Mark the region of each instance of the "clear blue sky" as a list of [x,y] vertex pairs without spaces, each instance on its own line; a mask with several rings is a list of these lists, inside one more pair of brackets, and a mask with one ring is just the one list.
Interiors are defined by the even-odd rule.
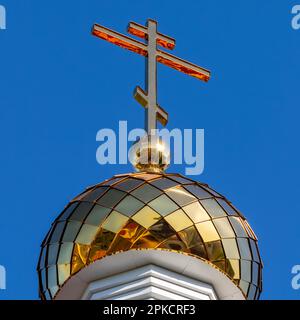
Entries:
[[[300,292],[291,288],[291,267],[300,263],[300,236],[299,165],[300,161],[299,140],[299,116],[300,32],[291,28],[291,8],[295,1],[254,0],[250,1],[181,1],[177,0],[159,1],[116,1],[0,0],[7,10],[7,31],[0,31],[0,78],[1,190],[0,263],[7,268],[7,291],[0,291],[0,299],[38,299],[36,267],[40,244],[51,223],[70,199],[86,187],[119,173],[132,171],[130,165],[99,166],[94,158],[98,144],[95,140],[96,132],[103,127],[116,128],[119,120],[128,120],[131,128],[142,126],[143,110],[132,98],[132,90],[137,85],[143,85],[144,62],[142,57],[116,47],[90,35],[90,29],[94,21],[124,33],[130,19],[143,24],[148,17],[158,20],[160,31],[177,39],[176,55],[208,68],[212,71],[212,80],[206,84],[163,66],[159,66],[159,103],[170,112],[169,128],[205,128],[205,172],[194,178],[207,183],[228,197],[246,216],[259,237],[259,244],[264,264],[264,291],[262,299],[284,298],[299,299]],[[175,166],[169,170],[184,173],[182,166]]]

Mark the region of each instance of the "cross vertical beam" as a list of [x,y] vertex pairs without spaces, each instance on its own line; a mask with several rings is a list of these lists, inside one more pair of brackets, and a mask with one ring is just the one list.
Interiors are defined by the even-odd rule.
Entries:
[[151,130],[156,129],[157,111],[156,112],[157,106],[157,46],[157,23],[154,21],[149,19],[147,23],[148,43],[148,55],[146,61],[146,82],[147,94],[148,102],[147,100],[146,120],[145,125],[146,123],[146,130],[149,136],[151,134]]

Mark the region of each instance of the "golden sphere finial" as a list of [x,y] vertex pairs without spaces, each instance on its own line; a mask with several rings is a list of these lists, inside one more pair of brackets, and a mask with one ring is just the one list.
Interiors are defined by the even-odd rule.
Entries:
[[155,135],[146,135],[133,144],[130,150],[129,159],[133,166],[139,171],[157,173],[162,173],[166,170],[170,163],[170,152],[169,147],[159,136]]

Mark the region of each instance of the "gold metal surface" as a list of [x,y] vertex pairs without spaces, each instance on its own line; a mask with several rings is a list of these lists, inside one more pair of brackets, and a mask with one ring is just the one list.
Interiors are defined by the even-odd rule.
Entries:
[[146,228],[148,228],[156,223],[161,217],[158,213],[148,206],[146,206],[143,208],[131,218],[142,226]]
[[[148,29],[144,26],[141,25],[134,22],[130,22],[127,29],[128,33],[144,39],[148,39]],[[175,45],[175,39],[157,32],[157,44],[167,49],[172,50],[174,49]]]
[[178,210],[169,215],[165,217],[165,219],[176,232],[180,231],[189,227],[193,225],[193,223],[184,212],[182,209],[178,209]]
[[144,171],[150,173],[163,173],[170,163],[170,151],[166,144],[162,140],[158,135],[144,135],[141,139],[134,143],[130,151],[129,157],[130,161],[136,169],[140,171]]
[[160,249],[176,251],[180,253],[189,254],[208,262],[223,272],[241,289],[244,295],[250,299],[258,299],[261,290],[262,265],[257,246],[257,240],[251,228],[242,215],[222,196],[207,186],[175,174],[158,174],[134,173],[120,175],[93,187],[78,197],[74,198],[54,223],[50,231],[43,242],[38,269],[40,277],[40,294],[43,299],[52,299],[65,282],[76,273],[95,261],[115,252],[138,249]]
[[191,204],[184,207],[183,208],[183,209],[192,220],[195,223],[197,223],[205,221],[210,220],[210,216],[208,214],[204,209],[202,205],[198,202],[195,202]]
[[197,228],[200,235],[204,241],[204,242],[208,242],[215,241],[220,239],[219,235],[216,230],[212,222],[211,221],[207,221],[205,222],[204,222],[196,224],[196,228]]
[[[157,127],[157,120],[164,126],[168,123],[168,114],[157,102],[157,62],[203,81],[208,81],[210,77],[210,71],[158,49],[159,46],[170,50],[175,48],[175,40],[167,35],[161,34],[158,30],[157,22],[151,19],[147,19],[146,27],[134,22],[130,22],[127,31],[134,36],[144,39],[144,43],[136,40],[129,37],[97,24],[92,27],[92,34],[97,37],[112,43],[123,48],[139,54],[146,57],[146,88],[145,92],[139,85],[134,89],[134,97],[138,103],[142,105],[146,110],[145,128],[147,132],[148,137],[155,135],[154,131]],[[157,157],[163,157],[159,163],[153,162],[151,156],[147,166],[139,160],[139,156],[137,161],[133,161],[133,165],[140,171],[155,172],[159,173],[165,170],[168,164],[165,165],[163,152],[160,152],[147,141],[147,149],[151,150],[150,154],[156,153]]]

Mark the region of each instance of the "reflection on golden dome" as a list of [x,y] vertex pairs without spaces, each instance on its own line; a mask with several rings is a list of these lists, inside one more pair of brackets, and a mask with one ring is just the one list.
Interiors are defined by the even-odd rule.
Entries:
[[62,213],[55,221],[43,242],[38,268],[39,276],[40,294],[43,299],[52,299],[67,280],[73,275],[88,265],[99,259],[120,251],[149,249],[170,250],[186,253],[206,261],[216,267],[230,278],[241,290],[248,299],[258,299],[261,291],[262,265],[257,246],[256,236],[243,216],[221,195],[204,184],[199,183],[177,174],[134,173],[130,174],[119,175],[90,188],[71,201]]

